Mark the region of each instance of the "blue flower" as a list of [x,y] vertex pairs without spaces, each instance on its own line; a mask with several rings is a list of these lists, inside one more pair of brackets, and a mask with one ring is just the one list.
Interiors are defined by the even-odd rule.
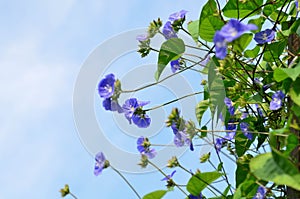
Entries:
[[151,144],[148,139],[149,138],[145,138],[142,136],[137,139],[137,148],[139,152],[143,155],[145,155],[150,159],[154,158],[156,156],[156,152],[155,149],[152,149],[150,148]]
[[216,52],[216,57],[220,59],[224,59],[227,55],[227,43],[225,39],[221,34],[220,31],[216,31],[216,33],[215,33],[213,41],[214,41]]
[[247,31],[252,30],[256,30],[257,26],[253,24],[244,24],[239,21],[240,20],[234,19],[230,19],[228,23],[221,28],[221,30],[217,31],[216,32],[213,40],[215,45],[216,53],[216,57],[220,59],[224,59],[226,57],[227,53],[227,43],[232,41],[238,38]]
[[267,190],[263,187],[261,186],[259,186],[257,190],[257,191],[256,195],[251,199],[264,199],[266,195]]
[[256,33],[254,39],[258,44],[263,44],[269,42],[273,40],[275,36],[275,31],[274,31],[270,29],[266,29],[266,30]]
[[225,96],[224,102],[227,107],[230,114],[232,117],[234,115],[235,109],[231,100],[232,99],[230,99],[226,97]]
[[162,31],[164,36],[167,40],[171,38],[177,38],[177,36],[174,30],[170,21],[168,21],[164,26]]
[[215,147],[218,153],[220,151],[223,145],[224,141],[224,139],[222,138],[217,138],[215,142]]
[[253,138],[252,132],[251,134],[248,130],[249,126],[249,124],[245,122],[241,122],[240,124],[240,128],[244,135],[250,140],[254,139]]
[[172,72],[174,73],[178,70],[180,69],[180,62],[179,61],[181,60],[178,59],[176,60],[174,60],[170,62]]
[[95,159],[96,163],[95,164],[94,171],[94,175],[99,176],[97,175],[101,174],[102,170],[107,167],[106,163],[106,159],[103,153],[101,152],[100,152],[96,154]]
[[138,127],[143,128],[147,128],[150,124],[151,123],[151,119],[148,115],[144,114],[133,114],[132,119],[133,123],[137,125]]
[[280,90],[278,91],[272,95],[272,99],[270,103],[270,110],[277,110],[281,108],[282,104],[282,100],[283,100],[285,96],[283,92]]
[[148,40],[149,38],[147,34],[141,34],[143,35],[139,35],[135,38],[140,42],[142,42]]
[[112,96],[114,93],[114,84],[116,80],[115,79],[114,74],[107,74],[105,78],[101,80],[98,86],[98,90],[100,97],[104,98],[108,98]]
[[255,104],[257,111],[258,115],[261,117],[263,117],[263,113],[261,108],[260,108],[258,104]]
[[176,172],[176,170],[175,170],[169,175],[168,175],[162,179],[160,180],[162,181],[166,181],[171,179]]
[[[137,109],[140,109],[145,105],[149,104],[149,102],[143,101],[139,101],[135,98],[131,98],[126,100],[122,107],[125,114],[125,116],[131,125],[131,122],[132,118],[135,113]],[[134,124],[138,123],[138,118],[135,118],[136,123]]]
[[188,197],[190,199],[202,199],[202,193],[200,193],[199,196],[195,196],[190,194]]
[[233,122],[236,122],[232,119],[230,119],[227,124],[225,130],[230,131],[226,133],[225,139],[227,140],[231,140],[235,137],[236,131],[236,124]]
[[239,21],[240,20],[234,19],[230,19],[228,23],[224,25],[220,31],[220,35],[222,35],[226,41],[227,42],[231,42],[236,39],[238,38],[247,31],[254,30],[258,29],[257,28],[257,26],[253,24],[244,24]]
[[105,99],[104,99],[102,104],[105,109],[105,110],[114,111],[118,111],[118,113],[123,113],[123,109],[122,108],[118,103],[117,101],[112,99],[113,98],[107,98]]
[[190,145],[191,143],[191,139],[190,139],[185,131],[177,131],[179,132],[175,133],[174,139],[174,143],[177,147],[181,147],[185,145],[185,144]]
[[172,22],[177,21],[175,20],[179,20],[185,18],[185,16],[188,11],[182,10],[181,11],[174,13],[169,16],[169,20]]

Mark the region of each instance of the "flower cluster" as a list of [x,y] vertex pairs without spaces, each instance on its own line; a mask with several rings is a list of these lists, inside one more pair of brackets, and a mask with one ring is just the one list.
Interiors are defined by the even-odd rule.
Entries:
[[253,24],[244,24],[239,21],[240,20],[234,19],[230,19],[228,23],[222,27],[222,29],[216,32],[213,40],[215,44],[216,53],[216,57],[220,59],[224,59],[227,55],[227,45],[228,43],[233,41],[238,38],[247,31],[253,30],[257,30],[257,26]]
[[192,139],[191,135],[188,134],[187,124],[183,118],[181,116],[180,118],[180,113],[178,109],[176,108],[174,108],[169,116],[167,121],[166,123],[169,128],[170,126],[174,134],[174,142],[175,146],[180,147],[187,145],[190,146],[190,150],[192,151],[194,150],[193,146]]
[[125,102],[122,107],[119,105],[118,100],[121,90],[120,81],[115,79],[115,78],[114,74],[110,74],[105,76],[105,78],[101,80],[98,86],[98,92],[101,98],[105,98],[102,104],[106,111],[107,110],[112,111],[116,111],[119,113],[123,113],[131,125],[131,121],[132,122],[136,125],[141,128],[146,128],[150,125],[151,121],[151,119],[142,108],[146,105],[150,103],[149,101],[145,102],[143,101],[139,101],[135,98],[131,98],[125,101]]

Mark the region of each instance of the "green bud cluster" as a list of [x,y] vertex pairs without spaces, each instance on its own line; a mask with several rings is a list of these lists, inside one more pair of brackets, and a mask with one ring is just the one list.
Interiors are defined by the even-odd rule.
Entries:
[[174,156],[169,160],[168,161],[167,167],[172,168],[179,166],[179,164],[178,160],[176,156]]

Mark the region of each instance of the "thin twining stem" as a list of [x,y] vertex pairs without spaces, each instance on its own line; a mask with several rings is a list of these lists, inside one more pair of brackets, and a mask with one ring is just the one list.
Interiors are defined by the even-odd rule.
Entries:
[[73,193],[69,192],[69,196],[70,194],[74,199],[78,199]]
[[[158,171],[166,177],[169,175],[166,174],[158,167],[153,163],[150,161],[148,161],[148,163],[158,170]],[[188,197],[188,195],[178,184],[174,183],[177,188],[185,195]]]
[[176,102],[185,98],[200,94],[204,93],[204,91],[199,91],[201,92],[197,92],[186,95],[176,99],[170,101],[157,106],[151,107],[153,108],[146,109],[143,111],[149,111],[157,109],[170,104]]
[[142,199],[140,195],[139,195],[135,189],[125,177],[121,172],[114,168],[115,167],[109,166],[122,178],[133,191],[139,199]]
[[180,73],[184,72],[184,71],[192,68],[197,65],[201,64],[202,61],[206,59],[209,54],[208,53],[205,57],[198,62],[195,63],[188,67],[184,68],[184,69],[170,75],[156,82],[151,83],[136,89],[130,90],[122,90],[121,93],[127,93],[136,92],[144,89],[149,87],[157,85],[166,80]]

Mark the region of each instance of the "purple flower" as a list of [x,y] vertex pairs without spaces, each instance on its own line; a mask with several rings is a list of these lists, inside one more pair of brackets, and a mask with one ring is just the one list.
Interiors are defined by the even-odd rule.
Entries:
[[275,31],[274,31],[270,29],[266,29],[266,30],[256,33],[254,39],[258,44],[263,44],[269,42],[273,40],[275,36]]
[[[149,104],[149,102],[143,101],[139,101],[135,98],[131,98],[126,100],[122,107],[125,114],[125,116],[131,125],[131,122],[132,118],[135,113],[136,109],[141,108],[145,105]],[[135,118],[135,120],[138,124],[137,119],[137,118]]]
[[133,114],[132,119],[133,123],[137,125],[138,127],[143,128],[147,128],[150,124],[151,123],[151,119],[148,115],[144,114]]
[[227,107],[230,114],[232,117],[234,115],[235,109],[231,100],[232,99],[230,99],[226,97],[225,96],[224,102]]
[[103,153],[101,152],[100,152],[96,154],[95,159],[96,163],[95,164],[94,171],[94,175],[99,176],[97,175],[101,174],[102,170],[104,169],[106,165],[105,166],[106,159]]
[[234,19],[230,19],[228,23],[222,27],[221,31],[220,29],[220,34],[226,41],[227,42],[231,42],[236,39],[238,38],[247,31],[254,30],[258,29],[257,28],[257,26],[253,24],[244,24],[239,21],[240,20]]
[[216,31],[216,33],[215,33],[213,41],[214,41],[216,52],[216,57],[220,59],[224,59],[226,57],[227,53],[227,43],[224,37],[222,36],[220,31]]
[[114,74],[107,74],[105,78],[101,80],[98,86],[98,90],[100,97],[104,98],[108,98],[112,96],[114,93],[114,87],[115,79]]
[[172,72],[174,73],[181,68],[180,67],[179,59],[175,60],[170,62]]
[[179,132],[175,133],[174,139],[174,143],[177,147],[181,147],[185,145],[185,144],[190,145],[191,143],[191,139],[190,139],[185,131],[177,131]]
[[143,35],[139,35],[135,38],[140,42],[141,42],[145,41],[149,39],[147,34],[141,34]]
[[266,195],[266,191],[267,191],[264,187],[260,186],[259,186],[257,190],[257,191],[256,195],[251,199],[264,199]]
[[107,98],[105,99],[104,99],[102,104],[105,109],[105,110],[114,111],[118,111],[118,113],[123,113],[123,110],[121,106],[119,105],[117,100],[113,100],[112,98]]
[[252,132],[251,134],[248,130],[249,126],[249,124],[245,122],[241,122],[240,124],[240,128],[244,135],[250,140],[254,139],[253,138]]
[[195,196],[190,194],[188,197],[190,199],[202,199],[202,193],[200,193],[199,196]]
[[282,100],[283,100],[285,96],[283,92],[280,90],[278,91],[272,95],[272,99],[270,103],[270,110],[277,110],[281,108],[282,104]]
[[298,0],[295,0],[295,6],[298,11],[299,8],[299,4]]
[[154,158],[156,156],[156,152],[155,149],[152,149],[150,148],[151,144],[148,139],[149,138],[145,138],[142,136],[137,139],[137,148],[139,152],[143,155],[145,155],[150,159]]
[[261,108],[260,108],[258,104],[255,104],[257,111],[258,115],[261,117],[263,117],[263,113]]
[[185,18],[185,16],[188,11],[182,10],[181,11],[174,13],[169,16],[169,20],[172,22],[177,21],[175,20],[179,20]]
[[222,138],[217,138],[215,142],[215,147],[218,153],[220,151],[223,145],[224,141],[224,139]]
[[162,179],[160,180],[162,181],[166,181],[171,179],[176,172],[176,170],[175,170],[169,175],[168,175]]
[[174,30],[170,21],[168,21],[164,26],[162,31],[164,36],[167,40],[171,38],[177,38],[177,36]]

